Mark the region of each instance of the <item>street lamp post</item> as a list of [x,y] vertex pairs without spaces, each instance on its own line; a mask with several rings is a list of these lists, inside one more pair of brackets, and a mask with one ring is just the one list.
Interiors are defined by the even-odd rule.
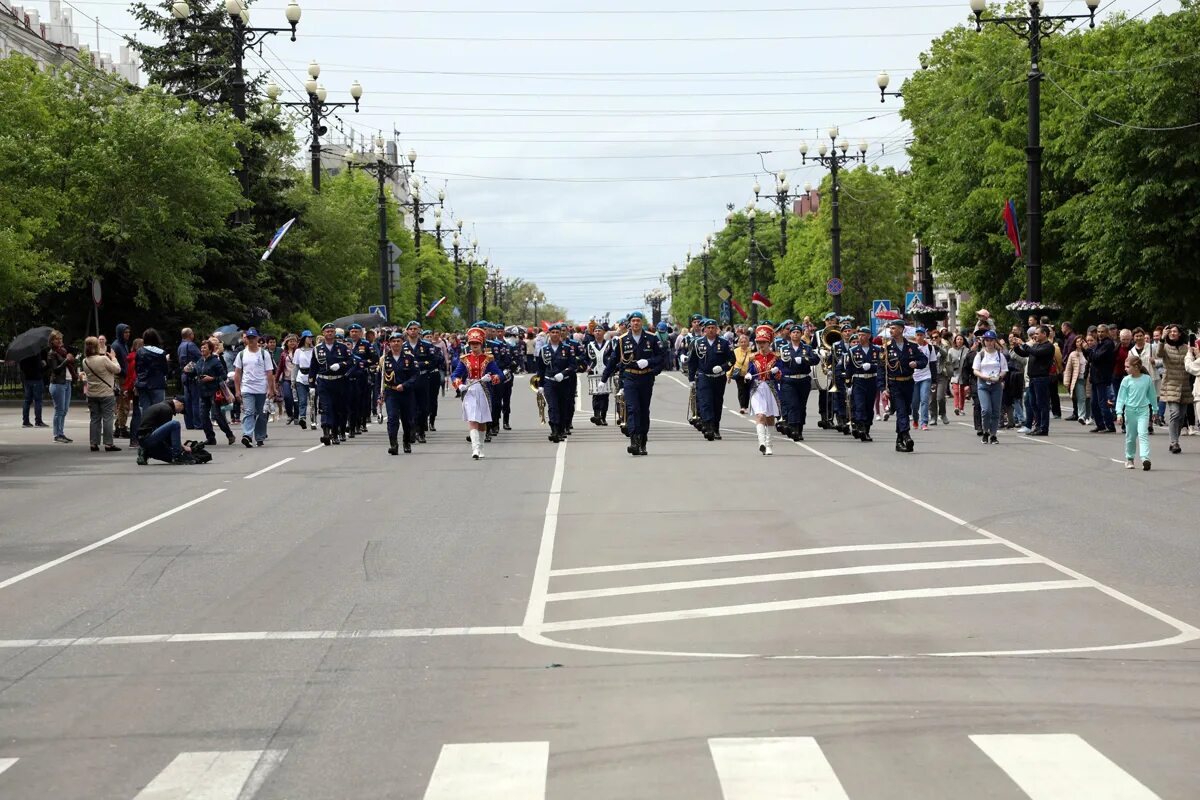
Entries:
[[390,306],[391,291],[390,274],[389,243],[387,229],[387,204],[386,181],[399,174],[401,167],[386,160],[383,137],[377,137],[375,141],[375,161],[359,161],[351,151],[346,154],[347,167],[351,170],[358,169],[376,178],[378,191],[377,198],[379,239],[378,248],[381,294],[381,304],[386,308]]
[[411,168],[414,172],[410,182],[410,193],[413,222],[414,252],[416,256],[416,304],[418,313],[423,313],[422,268],[419,257],[420,253],[420,225],[423,220],[423,211],[431,207],[437,207],[438,241],[440,248],[440,213],[444,200],[445,195],[444,190],[439,192],[437,202],[422,202],[420,198],[421,181],[415,174],[416,150],[410,148],[406,156]]
[[[786,255],[787,249],[787,229],[789,214],[788,203],[804,195],[790,192],[790,184],[786,172],[781,171],[775,175],[775,194],[763,195],[778,207],[778,218],[780,229],[780,251],[781,257]],[[761,185],[756,181],[753,188],[756,202],[760,199]]]
[[309,113],[312,138],[310,150],[311,158],[312,184],[314,192],[319,193],[321,180],[321,150],[320,139],[328,130],[321,123],[335,110],[353,105],[356,113],[360,111],[360,100],[364,91],[358,80],[351,83],[350,92],[353,102],[327,102],[327,91],[317,80],[320,74],[320,65],[314,60],[308,67],[308,77],[304,85],[308,97],[306,101],[294,102],[280,102],[281,88],[273,82],[269,83],[266,90],[271,102],[281,106],[304,109]]
[[452,249],[454,269],[454,281],[455,303],[461,308],[460,252],[461,238],[461,233],[464,222],[460,219],[455,221],[455,231],[452,237]]
[[711,316],[709,302],[709,273],[712,242],[712,234],[706,234],[705,241],[701,251],[702,271],[702,300],[703,312],[706,318]]
[[1028,87],[1028,125],[1026,153],[1027,173],[1027,222],[1029,233],[1026,251],[1026,299],[1035,302],[1042,302],[1041,238],[1042,226],[1041,199],[1041,170],[1042,148],[1040,144],[1040,87],[1043,74],[1040,69],[1040,51],[1042,41],[1071,21],[1087,19],[1092,28],[1099,0],[1085,0],[1089,13],[1080,15],[1041,15],[1042,0],[1029,0],[1029,16],[983,17],[987,0],[970,0],[970,7],[976,19],[977,32],[981,31],[984,23],[1002,25],[1027,42],[1030,53],[1030,69],[1027,75]]
[[[856,162],[865,163],[867,146],[866,141],[860,141],[857,154],[848,153],[848,143],[844,138],[837,142],[838,128],[834,126],[827,131],[831,142],[828,148],[824,142],[818,144],[818,155],[811,159],[828,168],[831,173],[831,207],[832,279],[841,280],[841,252],[839,210],[839,196],[840,192],[839,171],[843,165]],[[842,310],[841,293],[833,295],[833,311],[839,315]],[[802,156],[802,163],[808,163],[808,144],[802,141],[799,149]]]

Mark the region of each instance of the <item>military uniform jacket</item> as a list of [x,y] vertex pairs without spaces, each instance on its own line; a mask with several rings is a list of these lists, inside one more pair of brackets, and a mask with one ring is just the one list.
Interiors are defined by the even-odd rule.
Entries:
[[820,363],[820,356],[808,345],[802,342],[797,346],[792,345],[789,340],[778,349],[779,359],[779,367],[782,373],[782,380],[796,380],[804,378],[811,378],[812,368]]
[[396,390],[396,386],[403,386],[403,391],[411,391],[415,388],[421,373],[413,357],[402,350],[400,356],[393,356],[390,351],[384,355],[380,361],[383,388],[387,390]]
[[832,350],[833,369],[836,382],[842,386],[847,385],[850,379],[848,374],[847,367],[850,346],[844,341],[834,343]]
[[[339,379],[347,374],[352,361],[350,351],[344,343],[336,341],[331,345],[327,345],[322,339],[314,349],[309,369],[310,378]],[[336,371],[330,368],[335,364],[341,365]]]
[[365,377],[369,369],[373,368],[376,362],[376,357],[370,344],[364,338],[357,341],[351,340],[346,344],[353,360],[348,375],[353,378],[360,379]]
[[515,352],[507,343],[501,340],[490,340],[488,343],[493,360],[501,374],[502,379],[506,382],[512,381],[512,371],[515,365]]
[[[602,379],[607,381],[613,372],[619,370],[623,373],[623,378],[649,376],[657,375],[663,369],[663,351],[661,343],[657,336],[643,330],[639,340],[635,341],[632,332],[627,332],[615,340],[616,346],[611,354]],[[644,358],[648,363],[647,367],[641,369],[636,362]]]
[[559,344],[556,350],[553,345],[545,345],[537,355],[537,373],[544,383],[551,381],[556,374],[560,372],[569,377],[575,374],[579,366],[573,348],[564,342]]
[[900,343],[890,342],[886,347],[884,353],[886,369],[886,377],[888,381],[911,381],[915,369],[909,366],[909,362],[915,362],[917,370],[928,366],[928,359],[914,343],[905,340]]
[[[694,357],[689,360],[688,366],[689,380],[695,382],[698,374],[724,380],[725,374],[733,365],[735,360],[732,349],[726,340],[718,336],[711,344],[705,336],[694,340],[692,347]],[[718,366],[722,367],[721,375],[714,375],[712,369]]]
[[411,357],[422,374],[427,374],[436,372],[441,355],[439,350],[429,341],[420,338],[415,344],[406,338],[402,348],[402,353]]
[[584,372],[587,370],[588,362],[587,348],[584,344],[571,339],[565,343],[571,348],[578,372]]
[[884,387],[886,371],[883,364],[883,348],[870,343],[865,349],[859,345],[855,345],[850,348],[847,370],[852,386],[861,381],[875,382],[880,389]]

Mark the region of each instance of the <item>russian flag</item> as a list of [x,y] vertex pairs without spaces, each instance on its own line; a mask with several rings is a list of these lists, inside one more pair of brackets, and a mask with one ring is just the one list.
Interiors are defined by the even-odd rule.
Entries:
[[729,301],[731,305],[740,315],[744,319],[748,318],[748,314],[740,304],[735,300],[731,298]]
[[447,300],[447,296],[443,296],[432,304],[425,316],[429,318],[433,317],[437,309]]
[[1014,247],[1017,258],[1023,257],[1015,206],[1013,200],[1009,199],[1003,209],[1003,217],[1007,236]]
[[752,296],[752,303],[764,308],[768,309],[772,307],[772,303],[765,296],[758,292],[754,292]]
[[292,218],[283,225],[273,236],[266,251],[261,258],[262,262],[266,260],[270,257],[274,250],[296,220],[296,218]]

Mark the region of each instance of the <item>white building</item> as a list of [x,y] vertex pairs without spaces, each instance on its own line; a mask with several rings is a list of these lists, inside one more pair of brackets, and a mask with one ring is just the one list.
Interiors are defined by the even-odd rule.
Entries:
[[49,0],[49,15],[43,20],[40,10],[0,0],[0,59],[15,53],[22,54],[43,65],[56,65],[75,60],[89,59],[101,70],[123,78],[136,86],[140,80],[139,66],[136,56],[128,46],[121,46],[117,62],[107,53],[94,54],[81,44],[79,35],[74,31],[72,13],[58,0]]

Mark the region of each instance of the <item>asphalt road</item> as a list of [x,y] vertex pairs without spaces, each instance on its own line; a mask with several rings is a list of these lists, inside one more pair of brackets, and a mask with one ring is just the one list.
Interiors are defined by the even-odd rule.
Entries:
[[1124,471],[1120,439],[1056,420],[1046,440],[1003,435],[1001,446],[984,448],[962,424],[916,433],[916,454],[896,454],[882,422],[873,446],[812,428],[804,445],[778,441],[770,459],[758,454],[751,423],[727,412],[724,441],[707,443],[684,423],[685,391],[670,373],[657,381],[648,458],[631,458],[617,429],[591,427],[584,412],[569,444],[549,443],[520,380],[514,424],[474,463],[453,400],[445,400],[438,432],[411,456],[389,457],[380,427],[337,449],[319,447],[314,434],[276,424],[264,449],[220,448],[210,466],[137,468],[131,453],[87,453],[85,409],[73,408],[67,425],[76,445],[53,445],[46,430],[21,430],[15,409],[0,410],[0,797],[4,800],[274,800],[315,798],[813,800],[1192,800],[1200,796],[1200,544],[1200,438],[1183,439],[1185,454],[1173,457],[1156,434],[1154,472]]

